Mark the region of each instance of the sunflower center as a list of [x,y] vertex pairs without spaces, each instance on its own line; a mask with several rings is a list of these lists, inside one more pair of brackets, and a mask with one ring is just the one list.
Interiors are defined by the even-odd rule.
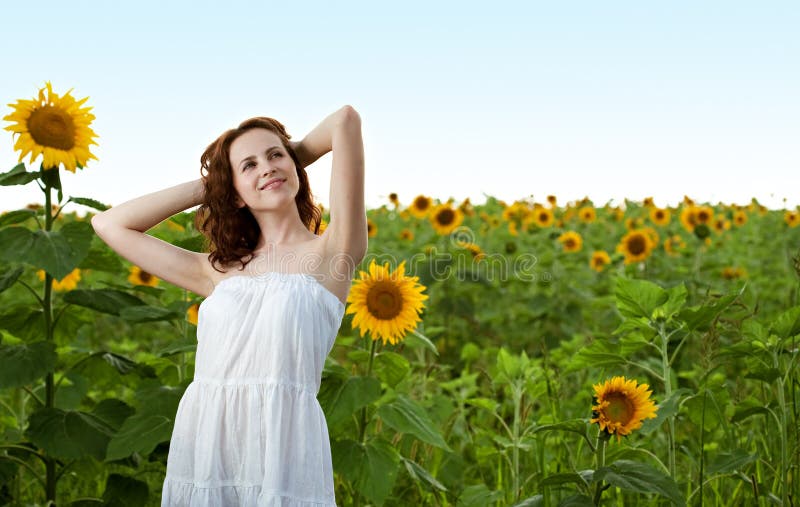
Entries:
[[454,212],[450,209],[445,209],[439,212],[437,216],[437,220],[440,224],[444,225],[448,225],[452,223],[455,217]]
[[414,202],[416,208],[422,210],[427,209],[429,204],[427,199],[416,199]]
[[640,255],[646,251],[646,241],[643,235],[636,235],[629,239],[628,244],[628,250],[631,254],[636,255]]
[[367,306],[370,313],[378,319],[385,320],[390,320],[396,317],[402,310],[403,299],[399,289],[395,283],[389,280],[382,280],[376,282],[369,290],[367,297]]
[[545,212],[543,212],[539,214],[539,221],[542,223],[547,222],[549,217],[547,213]]
[[576,247],[576,243],[574,239],[572,238],[567,238],[564,240],[564,244],[567,249],[571,249]]
[[49,105],[45,105],[32,112],[28,121],[28,129],[30,134],[37,144],[62,150],[69,150],[73,148],[75,144],[75,126],[72,118],[67,112],[60,108]]
[[635,414],[635,407],[633,402],[625,395],[621,393],[611,393],[605,398],[608,403],[605,409],[605,415],[611,422],[626,425],[632,420]]
[[145,271],[140,271],[139,275],[139,279],[144,283],[148,283],[152,278],[151,274]]

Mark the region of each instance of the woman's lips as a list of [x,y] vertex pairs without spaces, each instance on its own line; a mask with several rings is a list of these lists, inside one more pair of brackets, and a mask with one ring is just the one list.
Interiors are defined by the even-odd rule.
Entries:
[[267,184],[264,188],[263,186],[262,190],[273,190],[280,187],[283,183],[286,180],[278,180]]

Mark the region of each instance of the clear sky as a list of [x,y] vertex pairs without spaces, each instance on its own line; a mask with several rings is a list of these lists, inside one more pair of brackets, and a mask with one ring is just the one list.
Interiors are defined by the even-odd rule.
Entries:
[[[3,50],[0,54],[0,118],[12,111],[6,104],[33,97],[48,79],[60,94],[72,87],[75,98],[90,97],[99,144],[87,169],[62,176],[67,195],[91,197],[112,204],[199,177],[199,155],[221,132],[252,116],[274,116],[298,141],[328,114],[348,103],[361,114],[366,156],[366,205],[379,206],[393,190],[405,204],[418,194],[483,202],[486,194],[510,201],[531,196],[542,202],[552,192],[563,202],[588,196],[598,204],[654,196],[658,205],[676,204],[685,193],[699,201],[747,203],[752,196],[773,208],[800,204],[798,177],[800,162],[800,4],[796,1],[546,1],[268,2],[160,2],[3,2]],[[41,191],[33,184],[24,189],[0,186],[0,209],[14,209],[42,199]],[[308,168],[314,194],[325,204],[329,203],[330,153]],[[7,171],[17,163],[11,132],[0,130],[0,168]]]

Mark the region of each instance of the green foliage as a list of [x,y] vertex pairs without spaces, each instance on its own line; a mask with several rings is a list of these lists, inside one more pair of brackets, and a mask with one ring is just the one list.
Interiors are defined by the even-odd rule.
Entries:
[[[642,264],[625,265],[616,253],[605,271],[597,273],[587,265],[590,249],[612,250],[626,226],[600,207],[596,223],[581,223],[556,208],[560,228],[517,227],[517,236],[508,231],[499,202],[491,198],[464,222],[487,256],[482,264],[448,238],[437,236],[426,221],[407,218],[385,207],[367,211],[379,227],[370,252],[409,260],[408,270],[428,286],[424,323],[395,347],[356,337],[346,316],[327,361],[318,398],[328,422],[339,505],[567,505],[651,505],[783,503],[798,497],[797,342],[800,331],[800,292],[790,253],[800,243],[800,228],[788,228],[777,213],[751,214],[747,225],[721,234],[709,227],[710,246],[673,224],[657,231],[663,237],[680,234],[688,246],[673,257],[657,251]],[[174,286],[138,287],[126,283],[128,264],[96,239],[86,218],[54,211],[48,199],[42,208],[13,210],[0,217],[0,424],[5,446],[0,454],[0,491],[19,491],[20,501],[44,503],[46,484],[58,482],[59,504],[157,505],[174,416],[194,369],[195,329],[184,318],[187,306],[201,299]],[[658,405],[657,417],[618,441],[611,438],[600,463],[597,425],[591,424],[592,386],[618,374],[648,384]],[[202,251],[205,239],[193,229],[193,213],[182,213],[153,231],[162,239],[191,251]],[[0,186],[36,182],[60,192],[59,175],[26,171],[23,164],[0,176]],[[58,280],[77,267],[83,276],[75,290],[45,292],[39,268]],[[563,230],[577,230],[584,238],[584,251],[565,254],[556,239]],[[718,273],[730,264],[747,267],[747,280],[727,280]],[[100,211],[108,207],[92,198],[70,197],[67,202]],[[647,209],[631,203],[625,217],[646,219]],[[414,241],[399,240],[403,227],[414,231]]]

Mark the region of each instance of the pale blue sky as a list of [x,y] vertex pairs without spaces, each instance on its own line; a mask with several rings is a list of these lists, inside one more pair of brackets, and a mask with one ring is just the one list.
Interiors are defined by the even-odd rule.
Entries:
[[[199,155],[218,134],[251,116],[277,117],[297,141],[336,108],[349,103],[361,113],[366,155],[367,206],[378,206],[392,190],[406,203],[418,193],[484,202],[484,193],[507,200],[556,194],[562,202],[587,196],[600,205],[610,199],[655,197],[657,205],[676,204],[685,193],[700,201],[747,203],[752,195],[772,207],[800,204],[796,183],[800,157],[800,5],[797,1],[545,2],[424,2],[415,0],[399,2],[166,2],[141,1],[125,6],[117,2],[9,2],[2,5],[4,50],[0,56],[0,117],[12,111],[6,104],[34,96],[47,79],[61,93],[73,87],[76,98],[91,97],[99,146],[92,148],[99,161],[63,178],[68,195],[88,196],[112,204],[199,177]],[[0,186],[0,209],[13,209],[42,198],[33,184],[26,189]],[[313,190],[323,203],[329,203],[330,154],[308,168]],[[8,171],[16,162],[11,133],[0,133],[0,168]]]

